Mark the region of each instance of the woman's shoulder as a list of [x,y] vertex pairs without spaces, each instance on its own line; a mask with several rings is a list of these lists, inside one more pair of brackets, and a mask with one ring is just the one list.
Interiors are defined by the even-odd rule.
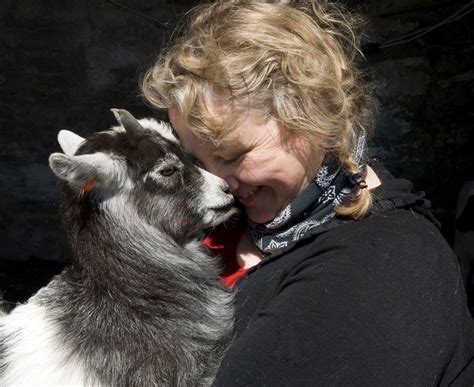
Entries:
[[[455,280],[458,275],[458,266],[456,256],[436,226],[422,215],[408,209],[396,209],[391,211],[372,215],[365,219],[357,221],[348,221],[323,233],[319,234],[296,246],[293,251],[288,251],[287,255],[296,257],[294,270],[299,270],[301,266],[314,266],[323,265],[327,268],[338,268],[340,273],[349,271],[353,275],[367,275],[367,271],[375,269],[391,272],[396,272],[404,277],[407,281],[411,279],[415,280],[416,273],[430,274]],[[291,260],[285,259],[288,265],[292,265]]]
[[460,304],[463,300],[453,294],[463,291],[459,278],[459,269],[456,256],[435,226],[421,215],[405,209],[398,209],[387,213],[373,215],[363,220],[347,222],[325,232],[306,239],[298,243],[278,256],[272,257],[248,275],[257,287],[259,282],[266,288],[278,278],[278,283],[271,293],[276,294],[290,284],[299,283],[302,292],[311,292],[311,286],[323,287],[335,293],[346,292],[363,297],[370,295],[382,302],[406,299],[416,300],[420,295],[441,294],[436,302],[441,309],[456,299]]
[[[408,206],[408,208],[396,208],[389,211],[377,212],[363,219],[346,221],[322,234],[312,239],[315,241],[336,244],[343,246],[350,244],[357,244],[365,249],[385,251],[390,246],[396,245],[398,248],[409,247],[425,254],[430,247],[435,246],[437,250],[440,246],[444,246],[450,253],[450,249],[436,224],[435,224],[424,215],[418,211]],[[430,246],[424,245],[428,242]]]

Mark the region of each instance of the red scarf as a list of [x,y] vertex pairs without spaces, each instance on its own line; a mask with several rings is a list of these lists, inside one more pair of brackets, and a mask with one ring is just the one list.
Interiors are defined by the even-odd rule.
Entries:
[[241,268],[238,263],[236,253],[237,245],[245,228],[245,224],[241,221],[236,224],[224,224],[219,226],[204,239],[202,243],[210,250],[213,255],[220,256],[224,269],[221,278],[221,282],[228,287],[233,287],[238,279],[244,276],[248,269]]

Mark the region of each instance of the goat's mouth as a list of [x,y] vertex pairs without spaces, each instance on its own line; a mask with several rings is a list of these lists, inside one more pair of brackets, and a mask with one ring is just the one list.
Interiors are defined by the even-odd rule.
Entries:
[[233,209],[236,209],[234,201],[232,201],[227,204],[223,206],[210,208],[209,210],[212,211],[223,213],[227,212]]
[[234,199],[224,205],[217,207],[213,207],[206,209],[203,219],[204,226],[205,228],[209,227],[213,227],[218,225],[224,222],[234,215],[239,211],[235,205]]

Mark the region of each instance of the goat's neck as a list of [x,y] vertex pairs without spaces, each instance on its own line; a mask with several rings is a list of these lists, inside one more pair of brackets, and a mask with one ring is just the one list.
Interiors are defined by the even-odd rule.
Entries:
[[78,236],[72,236],[73,248],[77,259],[77,263],[91,269],[104,264],[114,267],[126,265],[141,266],[151,269],[155,266],[172,270],[173,266],[189,267],[195,270],[202,270],[202,262],[197,262],[198,258],[207,259],[203,254],[191,254],[186,247],[180,245],[158,228],[151,225],[138,215],[131,205],[123,205],[118,212],[116,203],[110,201],[102,203],[100,210],[81,231]]

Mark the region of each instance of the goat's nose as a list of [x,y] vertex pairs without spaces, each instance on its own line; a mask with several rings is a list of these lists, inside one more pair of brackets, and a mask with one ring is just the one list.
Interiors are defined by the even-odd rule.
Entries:
[[222,185],[222,190],[225,194],[229,194],[230,192],[230,188],[229,186],[225,181]]

